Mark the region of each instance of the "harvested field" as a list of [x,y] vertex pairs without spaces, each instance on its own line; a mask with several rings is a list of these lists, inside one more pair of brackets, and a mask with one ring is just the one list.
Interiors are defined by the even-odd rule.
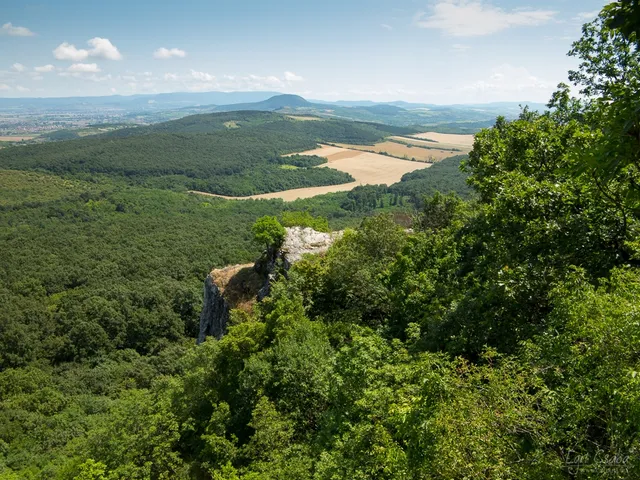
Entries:
[[11,142],[17,142],[25,140],[31,140],[37,136],[27,136],[29,135],[23,136],[18,135],[16,136],[0,136],[0,141]]
[[472,149],[474,141],[474,135],[464,134],[444,134],[432,132],[421,133],[412,135],[411,138],[426,139],[434,142],[428,142],[430,146],[433,145],[440,146],[444,148],[457,148],[462,149],[468,152]]
[[324,146],[320,148],[299,153],[303,155],[318,155],[328,158],[328,163],[317,167],[322,168],[330,167],[350,174],[355,178],[354,182],[337,185],[304,188],[242,197],[232,197],[200,192],[190,192],[229,199],[270,199],[279,198],[287,201],[291,201],[302,198],[308,198],[318,195],[335,192],[348,191],[360,185],[375,184],[385,184],[389,185],[398,182],[404,174],[428,167],[426,163],[408,161],[382,155],[337,147]]
[[373,151],[377,153],[381,153],[385,152],[390,155],[397,158],[422,162],[436,162],[443,159],[462,152],[453,152],[449,150],[431,149],[422,148],[415,146],[410,146],[390,141],[386,141],[372,145],[352,145],[340,144],[341,147],[351,149],[365,151]]
[[321,145],[321,146],[315,149],[310,150],[302,152],[298,152],[282,156],[286,157],[294,155],[318,156],[326,158],[330,162],[334,156],[345,152],[344,148],[337,147],[325,145]]

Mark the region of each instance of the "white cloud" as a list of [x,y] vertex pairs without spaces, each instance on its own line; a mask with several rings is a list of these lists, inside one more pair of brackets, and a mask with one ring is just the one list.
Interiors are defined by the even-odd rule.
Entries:
[[85,60],[89,56],[89,52],[84,49],[77,49],[74,45],[64,42],[53,50],[54,57],[59,60],[66,60],[75,62],[79,62]]
[[1,83],[3,84],[0,84],[0,91],[6,90],[10,90],[12,88],[9,85],[5,84]]
[[210,91],[214,90],[233,91],[249,91],[282,90],[304,80],[302,76],[290,71],[283,72],[282,76],[270,75],[232,75],[226,74],[218,76],[206,72],[190,69],[187,74],[173,73],[169,72],[145,80],[153,80],[155,85],[140,83],[137,87],[152,88],[162,88],[161,82],[167,82],[166,88],[174,88],[177,83],[184,89],[190,91]]
[[34,75],[33,77],[32,75],[32,80],[37,81],[41,81],[45,78],[41,75]]
[[284,78],[288,83],[303,81],[304,79],[303,77],[295,74],[295,73],[288,71],[287,70],[284,74]]
[[216,77],[207,73],[203,72],[196,71],[192,69],[189,71],[191,72],[191,76],[192,78],[197,80],[209,82],[214,81]]
[[[552,82],[546,81],[533,75],[525,67],[516,67],[509,64],[504,64],[493,69],[490,76],[487,80],[479,80],[462,88],[462,91],[480,94],[493,93],[503,94],[516,93],[523,95],[528,95],[533,94],[539,97],[541,92],[548,92],[549,95],[554,89],[556,85]],[[528,100],[528,98],[521,98],[521,100]]]
[[113,87],[110,89],[111,92],[115,94],[116,92],[117,94],[117,89]]
[[89,56],[94,57],[102,58],[110,60],[121,60],[122,56],[118,49],[111,43],[109,39],[97,37],[91,39],[87,42],[92,48],[89,52]]
[[93,63],[89,64],[83,63],[77,63],[70,66],[67,70],[73,73],[97,73],[101,71],[97,64]]
[[153,56],[157,59],[169,59],[175,57],[184,58],[186,55],[186,51],[176,48],[166,49],[168,48],[161,47],[154,52]]
[[442,31],[446,34],[459,37],[489,35],[512,27],[523,26],[535,26],[547,23],[553,19],[557,12],[548,10],[519,9],[507,11],[479,0],[441,0],[432,7],[430,14],[423,12],[418,12],[414,18],[415,23],[419,28],[437,29]]
[[593,10],[595,11],[585,12],[581,12],[576,15],[573,19],[574,21],[581,22],[589,22],[593,20],[599,15],[600,11],[598,10]]
[[13,71],[18,72],[22,72],[27,68],[22,64],[18,63],[14,63],[11,68]]
[[31,90],[21,85],[19,85],[15,88],[20,92],[28,92]]
[[275,76],[264,76],[250,75],[244,79],[247,80],[250,85],[250,89],[277,88],[285,86],[282,80]]
[[381,27],[385,29],[390,31],[393,30],[393,27],[387,24],[381,23],[383,24],[380,24]]
[[13,24],[9,22],[4,24],[0,29],[0,34],[12,36],[20,36],[24,37],[29,36],[33,36],[36,34],[25,27],[11,25]]
[[53,65],[49,64],[48,65],[40,66],[34,68],[34,71],[41,73],[45,73],[50,72],[55,70],[55,68]]
[[80,62],[86,59],[90,56],[112,60],[121,60],[122,56],[116,47],[107,39],[97,37],[90,39],[87,43],[93,48],[90,50],[76,48],[75,45],[64,42],[53,50],[54,57],[59,60],[66,60],[74,62]]

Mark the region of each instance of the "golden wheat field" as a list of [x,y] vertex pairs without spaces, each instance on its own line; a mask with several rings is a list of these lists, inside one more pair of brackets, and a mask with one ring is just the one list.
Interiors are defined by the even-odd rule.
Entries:
[[472,149],[474,141],[474,135],[464,134],[444,134],[433,132],[426,132],[422,133],[416,134],[410,136],[411,138],[422,139],[427,141],[428,146],[439,146],[443,148],[457,148],[462,150],[466,153]]
[[[381,153],[385,152],[390,155],[397,158],[422,162],[436,162],[445,158],[464,152],[455,152],[431,148],[428,149],[417,146],[411,146],[389,141],[370,145],[356,145],[338,144],[344,148],[365,151],[372,151],[377,153]],[[408,143],[411,141],[405,139]]]
[[319,148],[299,153],[303,155],[317,155],[328,159],[328,163],[317,167],[322,168],[330,167],[351,174],[356,181],[337,185],[293,189],[285,191],[254,195],[246,197],[231,197],[199,192],[191,192],[201,194],[229,199],[271,199],[278,198],[288,201],[329,193],[351,190],[359,185],[380,184],[390,185],[399,181],[404,174],[431,166],[421,162],[414,162],[372,153],[331,146],[324,145]]

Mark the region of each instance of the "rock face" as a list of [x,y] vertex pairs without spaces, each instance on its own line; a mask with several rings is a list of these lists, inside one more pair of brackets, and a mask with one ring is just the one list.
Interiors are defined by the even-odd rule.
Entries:
[[302,259],[303,254],[318,254],[326,252],[333,242],[342,236],[342,232],[322,233],[309,228],[293,227],[286,229],[287,233],[281,249],[274,251],[269,251],[254,264],[236,265],[214,270],[208,275],[205,282],[203,307],[200,317],[200,328],[197,343],[202,343],[208,335],[220,339],[226,331],[230,310],[238,308],[249,312],[254,301],[260,301],[269,294],[270,286],[277,276],[278,271],[287,270],[294,263]]
[[340,238],[343,233],[342,231],[326,233],[316,231],[310,228],[294,227],[286,228],[287,232],[281,251],[285,262],[290,265],[302,259],[303,254],[318,254],[326,252],[336,239]]
[[205,280],[203,308],[200,317],[200,327],[197,342],[199,344],[203,342],[207,336],[213,336],[218,339],[222,337],[226,330],[229,317],[229,306],[222,294],[218,286],[214,283],[212,274],[209,274]]

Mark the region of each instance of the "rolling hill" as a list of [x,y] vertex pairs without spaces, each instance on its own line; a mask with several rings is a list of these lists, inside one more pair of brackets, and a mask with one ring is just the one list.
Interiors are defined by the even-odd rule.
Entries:
[[[292,165],[286,168],[287,162],[282,155],[313,149],[320,142],[372,144],[387,136],[414,133],[415,129],[332,119],[313,122],[298,121],[280,113],[255,111],[240,111],[190,116],[177,120],[144,127],[122,129],[102,135],[73,140],[9,148],[0,151],[0,169],[39,170],[80,179],[94,179],[104,176],[126,183],[164,188],[196,190],[223,195],[242,196],[306,187],[341,184],[354,180],[348,174],[329,168],[317,169]],[[267,106],[274,108],[292,101],[301,104],[303,99],[290,96],[283,99],[271,99]]]

